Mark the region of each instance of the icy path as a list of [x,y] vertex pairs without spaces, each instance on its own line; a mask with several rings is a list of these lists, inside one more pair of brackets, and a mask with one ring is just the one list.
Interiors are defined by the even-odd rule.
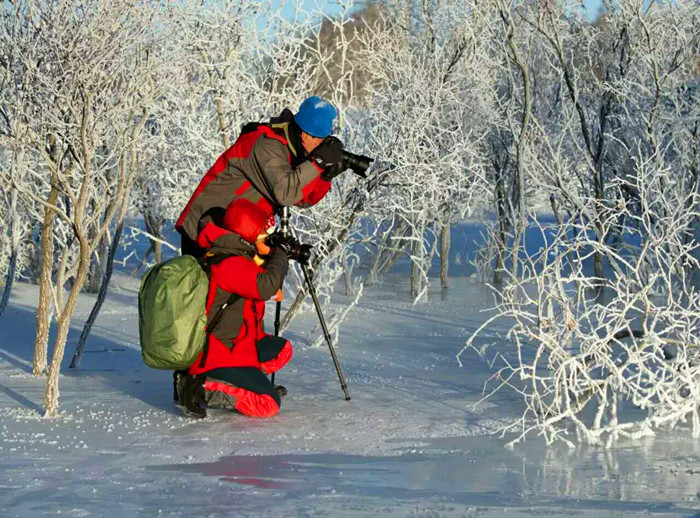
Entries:
[[[443,301],[438,293],[429,304],[415,309],[396,294],[406,288],[389,284],[369,292],[342,332],[338,350],[353,400],[344,402],[327,349],[312,349],[306,345],[315,321],[309,316],[297,321],[289,334],[297,348],[293,361],[277,378],[291,390],[278,418],[258,421],[218,410],[204,421],[186,420],[170,402],[170,374],[144,368],[138,352],[135,294],[139,282],[119,275],[78,370],[65,369],[61,384],[62,416],[51,421],[39,417],[44,382],[29,375],[34,322],[35,286],[18,285],[11,307],[0,321],[0,516],[248,516],[455,516],[693,516],[700,510],[700,442],[678,437],[663,437],[640,444],[621,445],[610,453],[585,447],[573,452],[560,448],[548,450],[536,439],[509,452],[491,430],[518,412],[518,401],[506,394],[474,410],[487,370],[475,356],[461,370],[453,357],[469,332],[479,324],[478,309],[485,305],[486,291],[460,278]],[[88,314],[92,299],[86,295],[80,302],[78,320]],[[70,354],[80,328],[69,339]]]

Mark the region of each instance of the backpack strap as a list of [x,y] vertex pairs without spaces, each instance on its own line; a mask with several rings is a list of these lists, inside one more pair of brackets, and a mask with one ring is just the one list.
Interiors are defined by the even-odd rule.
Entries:
[[285,140],[284,144],[286,144],[294,157],[298,157],[298,153],[294,146],[290,137],[289,130],[289,122],[284,122],[280,123],[273,123],[269,126],[274,130],[275,129],[281,130],[284,134]]
[[237,296],[237,294],[231,294],[227,301],[224,303],[214,316],[211,321],[206,327],[204,348],[199,366],[201,369],[205,365],[209,350],[209,342],[213,331],[221,319],[224,311],[229,305],[234,303]]
[[211,277],[211,266],[217,264],[230,257],[236,256],[236,254],[218,253],[214,253],[208,252],[202,256],[196,258],[196,259],[209,278]]
[[[227,301],[221,306],[210,322],[206,327],[205,342],[202,356],[199,367],[204,368],[208,354],[209,348],[209,341],[213,332],[223,315],[223,311],[230,305],[234,303],[237,296],[236,294],[231,294]],[[211,266],[217,264],[230,257],[234,257],[234,254],[218,253],[213,254],[209,252],[202,256],[197,258],[200,265],[204,270],[209,278],[211,278]]]

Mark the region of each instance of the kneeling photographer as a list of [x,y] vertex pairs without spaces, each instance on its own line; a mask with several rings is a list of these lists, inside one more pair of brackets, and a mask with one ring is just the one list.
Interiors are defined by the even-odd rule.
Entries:
[[254,246],[257,253],[252,259],[241,255],[228,256],[220,261],[213,260],[210,266],[211,275],[206,307],[207,323],[207,339],[204,349],[186,372],[178,373],[177,386],[178,401],[186,415],[199,418],[206,417],[206,407],[234,409],[245,415],[260,417],[274,416],[279,410],[283,393],[265,376],[280,370],[292,357],[291,343],[283,338],[266,334],[262,325],[265,312],[265,301],[274,297],[280,302],[282,295],[280,289],[288,269],[289,260],[308,261],[311,246],[299,244],[294,237],[275,233],[270,236],[265,232],[267,214],[247,200],[236,200],[230,204],[225,213],[222,232],[232,233]]

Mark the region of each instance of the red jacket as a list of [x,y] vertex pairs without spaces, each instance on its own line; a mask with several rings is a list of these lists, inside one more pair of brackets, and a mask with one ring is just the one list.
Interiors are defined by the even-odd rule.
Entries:
[[[190,374],[200,374],[217,368],[238,367],[254,367],[270,373],[275,368],[266,368],[258,359],[257,342],[266,336],[262,328],[266,300],[272,297],[282,285],[288,264],[287,256],[282,251],[274,250],[265,267],[257,266],[254,261],[243,256],[233,256],[211,266],[211,277],[206,309],[209,322],[233,293],[235,300],[224,309],[224,313],[210,335],[208,351],[204,366],[200,366],[202,352],[189,369]],[[291,345],[284,354],[291,356]]]

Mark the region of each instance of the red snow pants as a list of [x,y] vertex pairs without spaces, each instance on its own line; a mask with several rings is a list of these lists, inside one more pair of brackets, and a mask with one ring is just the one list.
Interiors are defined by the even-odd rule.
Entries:
[[[209,407],[234,409],[245,415],[256,417],[271,417],[278,413],[281,401],[276,389],[262,370],[255,367],[227,367],[210,370],[202,374],[207,377],[204,384],[205,398]],[[273,373],[283,367],[291,357],[292,349],[288,341],[284,338],[272,336],[266,336],[257,343],[259,360],[266,373]]]

